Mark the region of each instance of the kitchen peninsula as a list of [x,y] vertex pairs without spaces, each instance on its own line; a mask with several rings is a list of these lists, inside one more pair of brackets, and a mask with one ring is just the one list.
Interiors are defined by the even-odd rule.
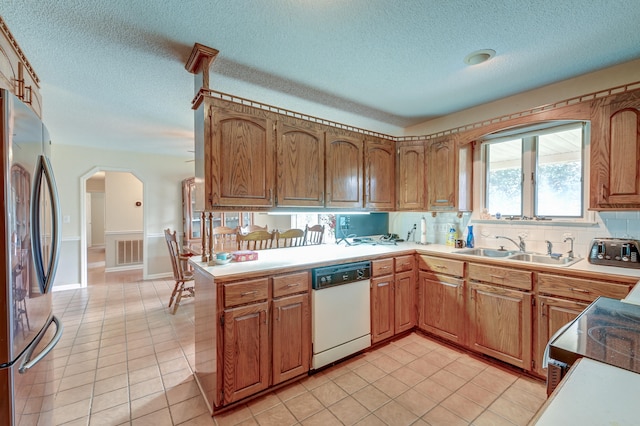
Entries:
[[[541,361],[545,347],[560,315],[577,314],[599,296],[623,299],[640,277],[638,270],[593,265],[583,259],[569,266],[556,266],[509,259],[474,256],[459,249],[438,244],[424,245],[404,242],[396,245],[324,245],[259,251],[259,260],[211,266],[192,260],[196,284],[195,317],[196,379],[213,414],[275,387],[283,385],[306,375],[310,371],[311,325],[311,272],[314,268],[363,261],[372,261],[372,284],[377,278],[387,291],[382,298],[374,296],[377,286],[371,285],[371,326],[373,343],[384,342],[407,330],[394,325],[395,317],[411,318],[410,330],[415,328],[466,349],[510,364],[538,377],[544,377]],[[394,304],[394,296],[408,282],[410,308]],[[407,298],[395,296],[399,301]]]

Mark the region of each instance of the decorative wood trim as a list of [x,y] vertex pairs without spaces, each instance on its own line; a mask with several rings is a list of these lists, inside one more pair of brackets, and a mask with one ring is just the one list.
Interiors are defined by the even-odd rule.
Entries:
[[211,65],[216,58],[219,52],[218,50],[205,46],[199,43],[195,43],[190,55],[184,67],[191,73],[196,74],[202,74],[202,86],[205,90],[209,88],[209,70]]
[[12,34],[2,17],[0,15],[0,29],[5,36],[9,41],[29,74],[33,80],[35,84],[39,87],[40,80],[21,48],[19,46],[15,38]]

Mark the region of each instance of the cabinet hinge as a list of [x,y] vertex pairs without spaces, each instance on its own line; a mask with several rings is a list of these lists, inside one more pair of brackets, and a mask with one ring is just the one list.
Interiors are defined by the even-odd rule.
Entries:
[[536,366],[535,360],[532,360],[531,363],[531,369],[534,370],[535,370]]
[[531,301],[532,306],[535,306],[536,305],[535,300],[535,298],[532,298]]
[[221,315],[220,318],[220,325],[223,326],[224,326],[225,322],[224,315]]

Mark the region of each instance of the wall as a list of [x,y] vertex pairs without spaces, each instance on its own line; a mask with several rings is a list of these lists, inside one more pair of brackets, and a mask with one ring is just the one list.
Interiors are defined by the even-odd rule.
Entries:
[[[420,220],[423,215],[427,220],[427,242],[445,244],[449,223],[454,224],[463,239],[466,239],[467,225],[473,225],[476,246],[498,248],[501,244],[508,248],[516,248],[510,241],[495,239],[499,235],[508,237],[517,241],[520,234],[524,237],[529,251],[546,252],[545,240],[552,241],[554,252],[565,253],[569,248],[569,243],[562,242],[567,235],[575,238],[575,253],[586,258],[592,238],[608,237],[633,238],[640,239],[640,211],[618,212],[590,212],[588,220],[583,223],[500,221],[481,221],[477,212],[480,206],[479,189],[481,167],[477,155],[474,162],[474,214],[466,213],[459,219],[455,213],[438,213],[434,219],[430,213],[390,213],[390,231],[398,234],[405,239],[413,224],[417,224],[416,242],[420,239]],[[431,134],[503,115],[626,84],[640,81],[640,59],[627,63],[540,88],[423,123],[406,129],[406,135]]]
[[[105,257],[107,272],[117,266],[116,257],[117,250],[116,245],[118,240],[143,240],[143,216],[144,208],[142,204],[143,197],[143,184],[136,176],[128,172],[110,172],[105,173],[105,208],[106,212],[105,229]],[[141,202],[141,206],[135,206],[137,202]]]
[[144,183],[144,213],[143,222],[145,261],[143,276],[147,279],[172,275],[163,230],[167,228],[182,230],[182,212],[181,181],[194,174],[192,162],[186,162],[184,158],[144,153],[128,152],[56,144],[54,139],[51,156],[61,202],[61,214],[68,217],[68,223],[63,223],[60,264],[54,285],[56,289],[79,285],[83,274],[80,268],[81,258],[82,212],[84,201],[80,179],[89,177],[99,169],[114,171],[130,171]]

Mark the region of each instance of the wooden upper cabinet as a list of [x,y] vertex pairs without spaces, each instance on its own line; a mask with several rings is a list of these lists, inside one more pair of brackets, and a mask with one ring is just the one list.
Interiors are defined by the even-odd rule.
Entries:
[[352,208],[363,208],[363,141],[355,137],[338,135],[326,132],[326,172],[325,183],[326,187],[325,202],[325,207]]
[[428,144],[427,161],[427,191],[428,197],[427,210],[432,211],[449,211],[453,210],[462,211],[471,210],[472,145],[468,144],[459,147],[454,139],[450,136],[443,138],[439,138]]
[[397,160],[396,164],[397,188],[396,193],[398,210],[424,210],[425,206],[425,149],[423,141],[413,142],[399,142],[397,149]]
[[389,210],[393,210],[395,206],[395,153],[394,151],[395,145],[393,141],[380,139],[367,138],[364,144],[364,162],[365,202],[364,207],[370,209]]
[[640,209],[640,91],[634,91],[594,101],[592,107],[591,152],[591,173],[590,208],[596,210],[619,209]]
[[322,207],[324,203],[324,165],[325,157],[324,132],[319,129],[300,127],[279,123],[277,127],[277,185],[276,206],[291,207]]
[[212,209],[228,206],[273,207],[273,200],[275,135],[274,122],[267,114],[261,114],[262,111],[238,112],[212,106],[212,110],[209,152],[205,152],[205,163],[209,163],[209,173],[205,170],[206,194],[208,207]]

